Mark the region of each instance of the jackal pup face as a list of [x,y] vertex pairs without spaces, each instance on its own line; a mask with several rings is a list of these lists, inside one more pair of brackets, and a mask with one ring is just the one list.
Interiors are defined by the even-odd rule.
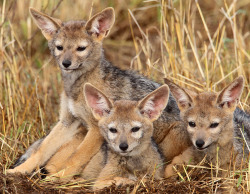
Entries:
[[223,138],[227,139],[232,137],[226,137],[228,132],[232,129],[233,121],[233,113],[240,98],[242,92],[244,81],[242,75],[236,79],[229,85],[220,92],[218,93],[209,92],[197,93],[182,88],[169,80],[165,79],[165,83],[167,83],[172,93],[176,99],[181,112],[181,116],[185,123],[192,142],[195,147],[199,150],[203,150],[207,148],[211,145],[219,142],[223,145]]
[[99,122],[98,123],[100,130],[105,139],[112,150],[124,156],[131,156],[136,155],[146,150],[151,143],[151,139],[153,134],[153,121],[157,119],[160,115],[163,110],[166,106],[168,101],[169,90],[167,85],[162,86],[144,98],[140,101],[136,101],[120,100],[114,102],[106,97],[103,93],[96,88],[90,84],[85,84],[84,94],[86,101],[88,105],[91,109],[94,116]]
[[71,72],[74,70],[80,70],[86,72],[91,70],[94,66],[100,59],[102,52],[102,39],[107,36],[115,20],[115,16],[113,8],[106,8],[101,12],[95,15],[88,21],[76,21],[62,22],[58,19],[53,18],[34,9],[30,7],[30,12],[34,19],[37,25],[41,30],[46,39],[48,40],[50,49],[52,54],[56,59],[59,66],[63,72]]

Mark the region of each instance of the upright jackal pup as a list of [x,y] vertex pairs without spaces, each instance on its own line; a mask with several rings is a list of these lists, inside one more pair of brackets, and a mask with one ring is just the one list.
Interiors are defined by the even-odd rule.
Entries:
[[98,125],[103,136],[108,145],[107,160],[106,164],[99,175],[94,188],[96,189],[111,185],[114,181],[117,185],[130,183],[138,177],[144,176],[145,174],[152,175],[157,179],[163,178],[163,159],[156,144],[152,138],[153,134],[153,121],[158,118],[167,104],[169,95],[169,90],[167,85],[164,85],[154,91],[141,100],[137,101],[120,100],[114,102],[106,97],[103,93],[90,84],[85,84],[85,97],[87,104],[91,109],[94,116],[98,121]]
[[[185,123],[186,129],[192,142],[193,146],[189,148],[182,154],[174,158],[171,165],[168,165],[165,172],[165,176],[168,177],[174,173],[172,168],[174,164],[190,162],[196,164],[200,162],[206,156],[207,162],[215,164],[218,162],[220,167],[224,169],[228,169],[232,152],[233,150],[236,156],[237,153],[237,162],[240,162],[242,155],[242,144],[241,146],[235,141],[234,145],[234,131],[233,114],[237,104],[238,104],[243,88],[244,81],[242,75],[236,79],[219,93],[209,92],[197,93],[186,90],[175,84],[166,78],[165,82],[169,87],[172,93],[176,99],[181,112],[181,117]],[[218,161],[217,159],[217,148],[219,148],[218,153]]]

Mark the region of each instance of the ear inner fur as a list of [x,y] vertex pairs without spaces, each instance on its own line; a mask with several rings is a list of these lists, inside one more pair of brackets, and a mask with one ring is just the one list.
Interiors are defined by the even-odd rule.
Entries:
[[146,115],[152,120],[156,120],[160,115],[163,110],[166,106],[168,102],[169,94],[169,89],[167,85],[164,85],[162,86],[153,92],[149,94],[143,99],[140,102],[138,106],[142,113]]
[[38,11],[33,8],[30,8],[30,13],[35,21],[37,25],[41,30],[46,39],[48,40],[52,39],[53,34],[55,33],[57,29],[61,27],[62,22],[58,19],[53,18],[45,14]]
[[233,82],[222,90],[219,95],[217,99],[217,103],[219,107],[234,107],[238,104],[244,85],[244,80],[243,76],[239,76],[241,77],[236,78]]
[[190,107],[192,105],[193,101],[191,95],[184,89],[177,85],[173,82],[168,79],[164,78],[164,82],[169,86],[171,92],[177,101],[178,103],[179,108],[182,109],[186,109]]
[[84,94],[86,101],[87,105],[91,108],[92,111],[94,116],[99,120],[101,117],[110,112],[110,110],[113,106],[113,103],[99,90],[92,85],[88,83],[86,83],[84,87]]
[[86,25],[86,29],[89,33],[98,37],[101,39],[107,36],[114,23],[115,19],[114,9],[110,7],[105,9],[102,12],[95,15],[88,21]]

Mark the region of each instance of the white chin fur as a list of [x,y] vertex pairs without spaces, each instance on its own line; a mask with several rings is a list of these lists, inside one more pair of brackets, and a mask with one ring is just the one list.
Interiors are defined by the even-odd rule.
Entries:
[[70,73],[74,70],[68,70],[62,69],[62,71],[68,73]]

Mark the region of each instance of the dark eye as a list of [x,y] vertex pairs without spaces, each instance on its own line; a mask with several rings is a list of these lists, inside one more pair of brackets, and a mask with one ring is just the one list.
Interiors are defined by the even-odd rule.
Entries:
[[210,128],[215,128],[220,124],[218,123],[212,123],[210,126]]
[[63,50],[63,46],[56,46],[57,49],[61,51]]
[[197,127],[196,126],[195,122],[189,122],[189,124],[188,122],[189,126],[195,128],[193,127]]
[[140,127],[134,127],[130,130],[133,132],[135,132],[139,131]]
[[117,129],[113,128],[110,128],[109,131],[113,133],[117,133]]
[[77,51],[83,51],[87,48],[85,47],[79,47],[78,46]]

